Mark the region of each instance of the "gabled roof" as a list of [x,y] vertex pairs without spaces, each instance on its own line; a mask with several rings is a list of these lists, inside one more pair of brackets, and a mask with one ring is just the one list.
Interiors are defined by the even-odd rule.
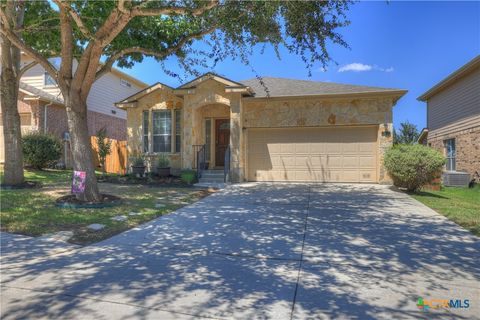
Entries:
[[307,96],[320,96],[364,94],[371,94],[376,93],[398,95],[402,96],[408,91],[399,89],[376,87],[355,85],[313,81],[271,77],[263,77],[261,80],[263,84],[257,78],[241,81],[241,83],[251,88],[255,93],[255,98]]
[[246,87],[244,84],[234,81],[219,75],[212,72],[209,72],[192,80],[176,88],[177,89],[187,89],[194,88],[199,84],[202,82],[212,79],[219,82],[224,84],[228,87]]
[[20,80],[19,89],[19,90],[25,93],[32,99],[37,99],[49,102],[51,102],[63,105],[64,103],[63,96],[60,94],[56,96],[49,93],[40,89],[27,84],[21,81]]
[[458,80],[463,77],[469,74],[476,69],[480,67],[480,54],[467,63],[449,75],[441,81],[420,96],[416,99],[421,101],[425,101],[445,88]]
[[149,94],[158,89],[167,89],[172,91],[175,90],[171,87],[165,84],[158,82],[154,84],[130,96],[114,104],[118,107],[123,108],[121,105],[132,103],[137,101],[143,97]]

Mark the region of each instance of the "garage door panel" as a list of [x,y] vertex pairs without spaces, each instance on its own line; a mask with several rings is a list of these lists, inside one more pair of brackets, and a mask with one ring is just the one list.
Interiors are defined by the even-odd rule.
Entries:
[[271,129],[248,129],[248,179],[252,181],[289,181],[352,182],[376,182],[376,152],[377,127],[331,127],[329,128],[293,128]]

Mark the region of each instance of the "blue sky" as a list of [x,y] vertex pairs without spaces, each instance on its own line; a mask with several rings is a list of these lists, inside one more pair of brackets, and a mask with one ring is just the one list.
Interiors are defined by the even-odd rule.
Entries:
[[[310,78],[301,59],[282,50],[281,61],[277,60],[273,50],[267,50],[262,56],[258,50],[251,58],[251,63],[257,73],[263,76],[285,77],[289,78],[397,88],[409,90],[408,94],[401,99],[394,108],[394,124],[397,128],[400,123],[407,120],[417,125],[420,130],[426,123],[425,103],[415,100],[418,96],[442,79],[480,53],[480,2],[389,2],[379,1],[355,3],[347,13],[352,25],[340,30],[351,49],[334,46],[328,47],[332,57],[339,65],[331,62],[325,73],[318,65]],[[159,81],[174,86],[180,85],[179,80],[165,75],[158,64],[152,59],[148,59],[129,70],[123,70],[149,84]],[[245,66],[238,61],[224,61],[212,71],[235,80],[249,79],[255,76],[250,67]],[[178,70],[172,60],[168,65],[173,70]]]

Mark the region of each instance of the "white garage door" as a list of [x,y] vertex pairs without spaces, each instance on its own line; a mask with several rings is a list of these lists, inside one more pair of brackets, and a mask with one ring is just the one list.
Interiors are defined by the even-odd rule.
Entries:
[[361,127],[344,127],[339,126],[324,128],[282,128],[260,129],[248,129],[247,145],[248,161],[248,181],[304,181],[327,182],[376,182],[377,162],[376,158],[377,150],[377,126]]

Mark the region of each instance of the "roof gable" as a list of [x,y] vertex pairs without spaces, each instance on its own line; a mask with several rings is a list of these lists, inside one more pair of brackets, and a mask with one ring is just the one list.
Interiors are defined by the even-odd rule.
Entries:
[[156,83],[120,101],[115,103],[116,107],[122,108],[127,107],[128,104],[131,104],[137,101],[147,95],[157,90],[168,90],[172,92],[173,92],[173,88],[169,86],[159,82]]
[[179,89],[185,89],[194,88],[200,84],[201,83],[211,79],[218,82],[223,84],[228,87],[246,87],[244,84],[237,82],[231,80],[222,76],[209,72],[186,83],[176,88]]

